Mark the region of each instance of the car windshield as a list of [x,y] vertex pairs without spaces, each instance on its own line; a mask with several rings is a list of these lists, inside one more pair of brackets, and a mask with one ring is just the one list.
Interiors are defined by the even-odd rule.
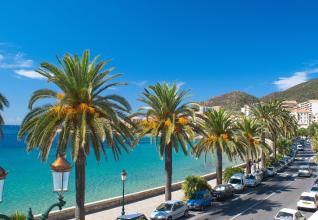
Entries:
[[218,186],[214,188],[214,190],[219,192],[220,191],[225,191],[225,187],[223,186]]
[[241,184],[241,179],[239,179],[231,178],[230,181],[231,184]]
[[277,218],[284,220],[292,220],[293,218],[293,214],[285,212],[279,212],[276,217]]
[[267,168],[268,170],[272,171],[273,169],[274,168],[271,167]]
[[311,191],[313,191],[317,192],[318,191],[318,187],[313,187],[312,186]]
[[156,210],[159,211],[171,211],[173,206],[172,204],[164,203],[163,203],[159,206],[158,206]]
[[249,176],[247,176],[246,179],[249,179],[254,180],[255,178],[255,176],[251,175]]
[[306,196],[302,196],[301,195],[300,200],[307,201],[315,202],[313,201],[315,201],[314,197]]
[[192,194],[191,199],[203,199],[203,194],[199,194],[197,193],[193,195]]

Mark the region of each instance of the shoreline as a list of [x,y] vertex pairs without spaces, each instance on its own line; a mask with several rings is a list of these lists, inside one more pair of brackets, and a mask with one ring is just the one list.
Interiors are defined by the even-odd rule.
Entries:
[[[94,202],[90,202],[85,204],[86,214],[91,214],[107,210],[121,206],[122,196],[117,196],[111,198],[100,200]],[[137,202],[153,197],[164,194],[165,186],[156,187],[125,195],[125,200],[126,204],[129,204]],[[65,220],[74,218],[75,206],[74,206],[63,209],[62,211],[57,210],[50,213],[50,220]],[[181,189],[181,186],[184,181],[180,181],[172,184],[172,191],[176,191]],[[216,178],[216,172],[212,173],[209,173],[202,176],[204,178],[208,181],[212,180]],[[245,167],[245,162],[240,164],[233,167]],[[34,216],[37,220],[42,215],[40,214]]]

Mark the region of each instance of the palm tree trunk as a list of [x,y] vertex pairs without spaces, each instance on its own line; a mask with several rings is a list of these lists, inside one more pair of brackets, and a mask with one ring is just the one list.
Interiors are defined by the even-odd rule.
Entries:
[[76,220],[85,220],[85,206],[84,208],[85,200],[85,167],[86,157],[83,149],[81,147],[78,154],[78,157],[75,164],[76,172],[76,203],[75,216]]
[[217,146],[217,154],[216,169],[217,181],[217,185],[222,184],[222,151],[220,147],[221,146]]
[[276,161],[277,158],[277,139],[276,134],[273,134],[273,156]]
[[[261,149],[261,168],[265,168],[265,152],[264,154],[263,149]],[[263,131],[261,134],[261,140],[264,145],[265,145],[265,134]]]
[[251,174],[251,161],[252,160],[248,159],[246,161],[246,172],[247,174]]
[[172,174],[172,145],[170,144],[166,146],[165,153],[165,173],[166,177],[165,194],[165,201],[167,201],[171,200],[171,196]]

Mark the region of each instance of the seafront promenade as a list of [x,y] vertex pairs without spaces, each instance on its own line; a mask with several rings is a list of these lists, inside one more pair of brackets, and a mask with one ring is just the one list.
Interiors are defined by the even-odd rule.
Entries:
[[[126,213],[134,213],[138,212],[143,213],[148,217],[149,217],[150,213],[160,204],[164,201],[164,195],[165,194],[153,197],[126,205],[125,208]],[[91,214],[87,215],[86,216],[86,220],[112,220],[119,216],[121,212],[121,207],[117,207],[111,209]],[[182,190],[177,190],[172,193],[172,198],[175,200],[182,200],[184,196],[184,194]],[[208,182],[213,188],[216,184],[216,180],[214,179]]]

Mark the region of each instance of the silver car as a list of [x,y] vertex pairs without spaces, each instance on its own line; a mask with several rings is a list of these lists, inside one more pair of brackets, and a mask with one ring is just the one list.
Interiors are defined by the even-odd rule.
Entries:
[[151,220],[174,220],[184,216],[187,217],[189,214],[188,206],[182,201],[178,201],[172,200],[174,201],[167,201],[158,206],[151,214],[150,217]]
[[250,174],[252,175],[247,175],[245,181],[245,185],[250,187],[254,187],[261,183],[261,180],[254,175]]
[[309,165],[302,165],[301,167],[300,165],[298,172],[298,176],[311,177],[312,173],[312,170]]

